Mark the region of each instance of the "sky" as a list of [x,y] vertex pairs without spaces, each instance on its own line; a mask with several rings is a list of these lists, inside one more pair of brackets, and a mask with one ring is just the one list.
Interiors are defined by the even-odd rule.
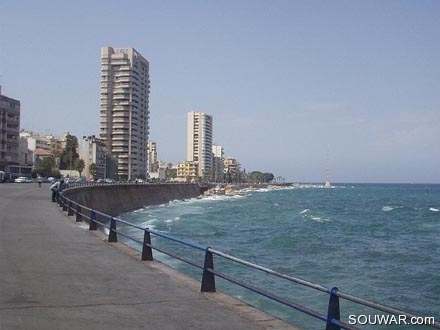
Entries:
[[188,111],[201,111],[213,116],[214,143],[224,147],[225,157],[235,157],[246,171],[270,172],[290,182],[339,182],[440,183],[440,1],[434,0],[322,0],[199,0],[102,0],[55,1],[0,0],[0,83],[3,94],[21,101],[21,128],[39,133],[60,136],[66,131],[79,137],[99,134],[100,47],[133,47],[150,62],[150,140],[157,142],[159,159],[176,164],[186,159],[186,129]]

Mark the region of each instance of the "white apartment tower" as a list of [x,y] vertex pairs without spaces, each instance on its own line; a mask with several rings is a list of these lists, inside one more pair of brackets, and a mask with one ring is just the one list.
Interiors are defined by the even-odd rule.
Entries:
[[211,180],[212,172],[212,165],[213,158],[212,149],[213,127],[213,120],[211,115],[208,115],[202,112],[189,112],[188,115],[187,146],[187,160],[198,163],[198,176],[206,180]]
[[148,174],[148,147],[149,125],[149,95],[150,91],[149,64],[147,60],[133,48],[122,48],[102,47],[101,52],[101,71],[100,132],[99,137],[106,145],[110,156],[115,158],[117,162],[117,174],[120,180],[140,178],[146,178]]

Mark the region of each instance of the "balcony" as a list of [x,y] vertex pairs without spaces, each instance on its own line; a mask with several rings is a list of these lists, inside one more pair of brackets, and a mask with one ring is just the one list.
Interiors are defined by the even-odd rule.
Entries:
[[119,136],[112,136],[111,140],[113,145],[116,146],[121,146],[128,145],[128,137],[124,136],[126,135],[123,135]]
[[113,118],[120,117],[125,117],[129,118],[129,109],[123,108],[125,107],[117,106],[119,107],[115,107],[112,111],[112,116]]
[[113,146],[112,151],[115,154],[124,153],[128,153],[129,151],[128,147],[126,148],[114,147]]
[[113,96],[113,100],[125,100],[129,101],[130,99],[130,94],[114,94]]
[[117,123],[116,123],[113,125],[113,129],[128,130],[129,130],[130,126],[129,124]]

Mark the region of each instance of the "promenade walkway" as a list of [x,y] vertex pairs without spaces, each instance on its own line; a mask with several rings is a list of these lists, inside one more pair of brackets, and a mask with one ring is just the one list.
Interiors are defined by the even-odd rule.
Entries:
[[119,243],[108,243],[105,236],[97,232],[90,232],[85,224],[76,223],[74,217],[67,217],[56,204],[50,201],[50,192],[47,183],[40,190],[36,184],[0,184],[0,330],[116,329],[225,329],[229,330],[264,329],[295,329],[294,327],[221,293],[200,293],[200,282],[191,279],[156,261],[141,262],[139,253]]

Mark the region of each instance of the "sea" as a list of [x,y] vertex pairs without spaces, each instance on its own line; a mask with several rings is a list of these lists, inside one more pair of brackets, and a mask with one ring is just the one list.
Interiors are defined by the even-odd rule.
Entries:
[[[271,189],[248,190],[233,196],[217,195],[152,206],[121,215],[123,219],[200,246],[209,247],[236,257],[306,281],[330,288],[337,287],[339,291],[420,316],[434,317],[436,322],[440,322],[440,185],[420,184],[334,184],[331,188],[310,184]],[[310,309],[326,314],[329,295],[219,258],[214,256],[214,269],[286,298]],[[324,322],[216,277],[216,288],[303,329],[325,329]],[[398,329],[402,326],[362,324],[368,316],[374,317],[383,313],[342,300],[340,300],[341,320],[347,322],[354,318],[359,322],[356,326],[362,329]],[[203,264],[204,253],[154,237],[152,243]],[[154,251],[155,258],[200,281],[202,270]],[[408,328],[426,329],[421,326]]]

